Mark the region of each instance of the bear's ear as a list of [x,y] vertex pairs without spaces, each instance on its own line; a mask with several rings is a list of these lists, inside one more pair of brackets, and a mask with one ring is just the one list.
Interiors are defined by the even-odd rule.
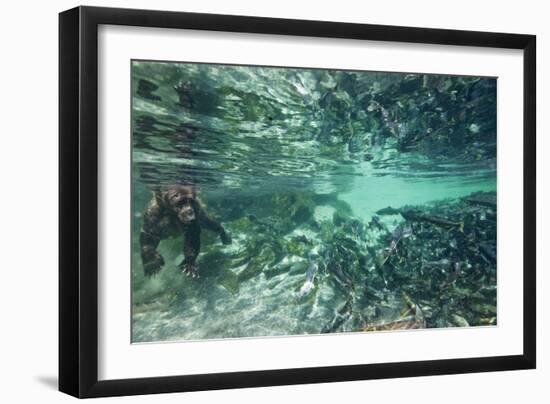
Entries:
[[159,206],[163,206],[164,204],[163,193],[159,190],[161,189],[154,189],[153,192],[153,196],[156,202]]

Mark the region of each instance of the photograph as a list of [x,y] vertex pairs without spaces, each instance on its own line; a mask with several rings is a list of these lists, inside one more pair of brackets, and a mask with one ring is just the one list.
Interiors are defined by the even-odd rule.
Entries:
[[241,0],[159,1],[95,0],[86,5],[71,0],[3,2],[2,160],[2,284],[1,403],[70,404],[82,399],[111,404],[338,404],[342,401],[412,404],[545,403],[550,377],[550,322],[544,321],[550,297],[550,170],[550,74],[550,23],[544,2],[464,1],[455,8],[434,0],[306,2]]
[[134,59],[128,65],[131,84],[131,133],[120,136],[131,136],[131,294],[131,343],[151,343],[262,337],[280,337],[342,333],[394,332],[473,327],[497,327],[497,196],[497,77],[334,69]]

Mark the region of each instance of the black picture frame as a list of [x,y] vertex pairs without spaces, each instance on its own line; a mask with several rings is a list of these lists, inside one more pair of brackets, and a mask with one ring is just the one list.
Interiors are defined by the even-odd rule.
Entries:
[[[536,36],[528,35],[403,27],[316,21],[142,10],[87,7],[78,7],[59,14],[59,294],[59,390],[77,397],[96,397],[313,383],[524,369],[533,369],[536,365],[536,217],[535,125],[536,117]],[[198,374],[163,377],[98,381],[98,93],[98,28],[99,24],[235,32],[432,44],[518,49],[523,51],[524,70],[523,109],[524,152],[523,161],[524,198],[523,271],[523,351],[521,355],[306,368],[211,374]]]

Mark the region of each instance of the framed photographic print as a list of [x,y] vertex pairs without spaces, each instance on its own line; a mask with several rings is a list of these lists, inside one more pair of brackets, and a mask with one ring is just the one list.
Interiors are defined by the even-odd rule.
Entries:
[[59,389],[78,398],[535,368],[535,36],[525,35],[157,11],[80,7],[60,13],[60,354]]

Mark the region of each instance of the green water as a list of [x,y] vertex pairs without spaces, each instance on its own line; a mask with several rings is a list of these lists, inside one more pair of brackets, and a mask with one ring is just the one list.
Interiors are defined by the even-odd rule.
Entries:
[[[132,341],[141,342],[312,334],[406,328],[496,325],[496,80],[488,78],[234,66],[136,61],[132,63],[133,207],[132,288]],[[144,276],[139,242],[145,211],[153,195],[177,184],[194,184],[205,211],[221,223],[233,241],[224,246],[217,235],[203,228],[198,266],[199,279],[185,276],[177,267],[183,259],[181,236],[161,241],[157,249],[166,263],[155,277]],[[389,206],[397,211],[390,214],[376,213]]]
[[[361,217],[368,218],[375,214],[377,210],[390,206],[397,207],[407,205],[420,205],[439,200],[459,198],[478,191],[496,191],[496,183],[494,178],[483,178],[472,181],[466,179],[462,176],[448,175],[442,178],[428,179],[413,181],[405,178],[393,177],[379,177],[365,176],[354,179],[354,187],[348,192],[344,192],[339,195],[340,199],[348,203],[352,208],[355,214]],[[370,195],[368,190],[376,191]]]

